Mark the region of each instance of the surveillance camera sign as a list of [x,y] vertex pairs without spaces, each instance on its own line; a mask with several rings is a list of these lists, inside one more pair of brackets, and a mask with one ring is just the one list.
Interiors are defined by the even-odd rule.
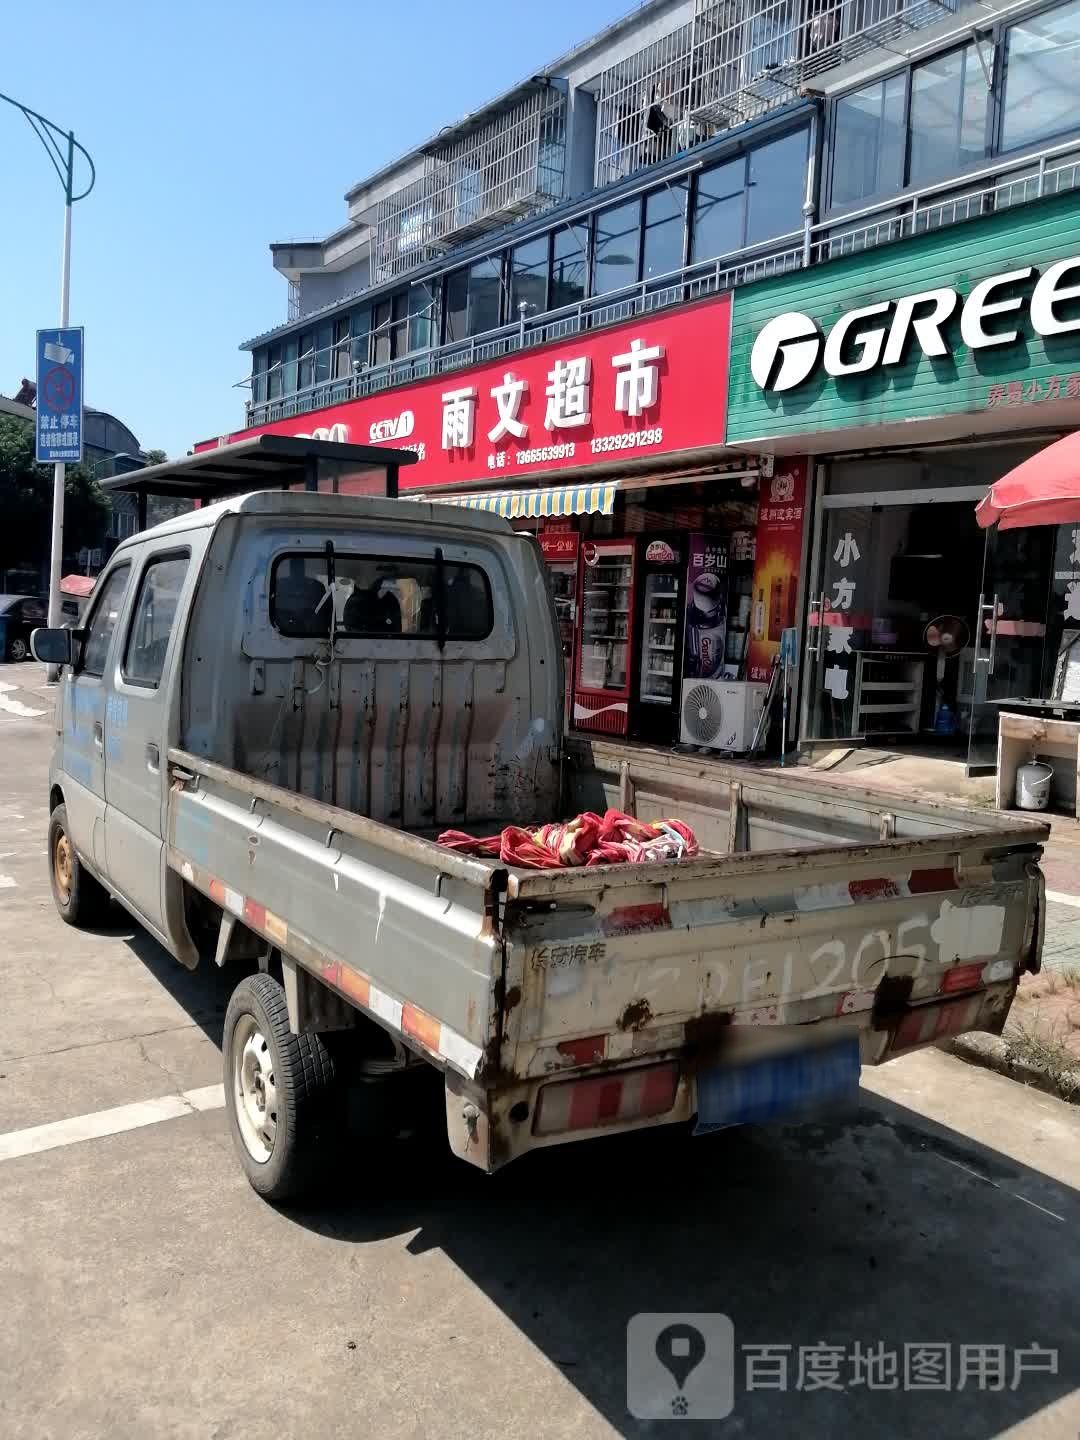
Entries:
[[36,458],[39,463],[76,463],[83,458],[83,328],[62,328],[37,331]]

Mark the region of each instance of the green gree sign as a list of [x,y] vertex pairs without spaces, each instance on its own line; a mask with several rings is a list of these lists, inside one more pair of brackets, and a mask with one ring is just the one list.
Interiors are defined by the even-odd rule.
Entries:
[[1056,400],[1080,398],[1080,193],[1019,207],[737,290],[734,296],[727,421],[728,442],[767,440],[1008,407],[1052,407]]

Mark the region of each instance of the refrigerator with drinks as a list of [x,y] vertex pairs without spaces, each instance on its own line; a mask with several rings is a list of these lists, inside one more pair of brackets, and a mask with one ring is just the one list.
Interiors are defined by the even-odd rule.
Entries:
[[635,542],[631,540],[598,540],[581,542],[579,570],[579,628],[572,719],[575,728],[622,736],[628,734],[632,645],[635,628]]
[[572,531],[553,531],[540,534],[539,540],[553,597],[564,657],[564,722],[569,724],[573,679],[573,666],[577,612],[579,535]]
[[634,705],[631,712],[631,736],[660,745],[669,745],[675,740],[683,650],[683,614],[687,557],[685,536],[648,538],[639,541],[638,612],[641,618],[640,644],[636,647],[639,659]]

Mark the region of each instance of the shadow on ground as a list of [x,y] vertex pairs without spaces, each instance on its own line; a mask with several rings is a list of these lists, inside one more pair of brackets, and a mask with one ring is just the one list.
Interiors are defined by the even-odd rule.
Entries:
[[[376,1146],[354,1135],[343,1145],[331,1197],[322,1207],[288,1212],[293,1223],[349,1247],[412,1233],[410,1252],[440,1248],[621,1434],[637,1437],[670,1432],[629,1416],[625,1396],[627,1322],[636,1312],[724,1312],[735,1322],[735,1412],[704,1433],[920,1437],[935,1433],[988,1440],[1074,1392],[1080,1383],[1080,1254],[1074,1240],[1080,1220],[1079,1193],[912,1111],[861,1091],[860,1106],[841,1121],[792,1127],[746,1128],[694,1140],[685,1130],[663,1129],[541,1151],[488,1178],[451,1156],[446,1146],[437,1075],[420,1134],[411,1140]],[[188,973],[144,934],[126,929],[131,948],[218,1045],[226,1001],[241,974],[207,965]],[[948,1345],[952,1370],[948,1390],[904,1392],[904,1345]],[[844,1347],[843,1391],[799,1389],[799,1348],[824,1344]],[[852,1385],[851,1350],[856,1343],[898,1353],[897,1386]],[[747,1389],[748,1345],[787,1346],[785,1389]],[[1002,1389],[961,1378],[962,1346],[1004,1346],[1008,1364]],[[1059,1373],[1025,1373],[1013,1389],[1014,1351],[1035,1343],[1059,1351]]]

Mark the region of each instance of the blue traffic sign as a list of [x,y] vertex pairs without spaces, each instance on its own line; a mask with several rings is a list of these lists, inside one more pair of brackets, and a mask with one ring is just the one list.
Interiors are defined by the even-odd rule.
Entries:
[[40,329],[37,333],[36,458],[39,463],[79,462],[83,453],[83,328]]

